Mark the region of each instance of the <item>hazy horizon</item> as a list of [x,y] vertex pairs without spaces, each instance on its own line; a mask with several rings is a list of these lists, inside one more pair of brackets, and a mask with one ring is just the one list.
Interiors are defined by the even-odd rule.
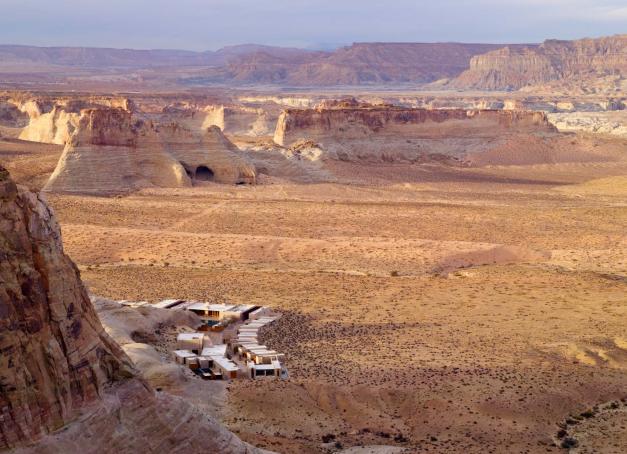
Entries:
[[627,7],[622,0],[478,0],[470,4],[461,0],[442,0],[437,5],[423,1],[399,0],[387,3],[368,1],[293,0],[254,1],[246,0],[179,0],[175,6],[164,0],[112,0],[98,5],[76,0],[61,0],[53,3],[39,0],[3,0],[3,13],[0,19],[0,44],[55,47],[85,47],[205,51],[249,43],[274,46],[320,49],[331,49],[359,42],[450,42],[506,44],[511,43],[538,43],[548,39],[573,39],[627,33]]

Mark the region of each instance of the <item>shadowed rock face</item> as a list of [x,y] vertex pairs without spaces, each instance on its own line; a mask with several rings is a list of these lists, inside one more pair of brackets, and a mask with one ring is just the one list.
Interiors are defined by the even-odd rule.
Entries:
[[165,393],[156,394],[145,382],[135,376],[136,370],[124,352],[106,333],[88,297],[75,265],[63,252],[59,227],[50,209],[41,197],[14,183],[4,168],[0,167],[0,449],[13,449],[17,452],[42,453],[77,452],[127,453],[146,452],[191,452],[257,453],[261,451],[243,442],[217,422],[189,403]]
[[98,399],[105,386],[121,378],[131,376],[133,370],[129,359],[104,331],[82,284],[76,267],[63,252],[59,227],[46,204],[38,196],[14,184],[4,169],[0,169],[0,313],[0,448],[7,448],[21,443],[34,441],[43,434],[58,429],[76,417],[80,407]]
[[596,39],[586,39],[571,41],[547,40],[542,45],[530,47],[510,46],[473,57],[470,61],[470,68],[452,81],[451,86],[459,88],[469,88],[495,90],[517,89],[530,85],[535,85],[557,80],[591,80],[608,75],[620,75],[624,77],[627,73],[627,34]]

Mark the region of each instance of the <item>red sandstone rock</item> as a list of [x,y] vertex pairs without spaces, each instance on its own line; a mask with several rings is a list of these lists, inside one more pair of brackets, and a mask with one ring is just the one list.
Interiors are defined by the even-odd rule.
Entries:
[[548,40],[539,46],[510,46],[473,57],[470,61],[470,68],[451,82],[451,87],[496,90],[518,89],[527,86],[545,83],[556,80],[593,79],[610,74],[627,75],[627,35],[616,35],[616,36],[593,39],[584,39],[572,41]]
[[0,448],[31,453],[90,452],[121,454],[143,452],[216,452],[250,454],[262,452],[242,441],[196,407],[166,393],[155,394],[149,385],[135,376],[136,371],[125,353],[106,333],[88,297],[75,265],[63,251],[59,227],[50,209],[41,197],[14,183],[4,168],[0,168]]
[[0,352],[0,448],[7,448],[19,443],[34,441],[43,434],[58,429],[76,417],[80,407],[98,399],[105,386],[119,379],[131,376],[133,369],[129,359],[104,331],[79,278],[78,270],[63,252],[59,227],[50,210],[39,196],[15,185],[8,177],[8,173],[0,168]]

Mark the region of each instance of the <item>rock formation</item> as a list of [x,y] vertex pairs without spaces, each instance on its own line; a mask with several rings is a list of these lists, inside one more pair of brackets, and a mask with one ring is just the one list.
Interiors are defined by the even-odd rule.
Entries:
[[204,115],[202,127],[217,126],[225,133],[235,135],[258,136],[266,135],[270,134],[276,124],[276,121],[280,112],[278,108],[272,109],[240,105],[218,105],[205,107],[199,114]]
[[201,181],[212,181],[229,184],[254,184],[256,180],[256,169],[245,158],[239,155],[237,147],[225,137],[218,126],[210,126],[200,134],[195,134],[176,123],[171,123],[159,126],[159,137],[165,151],[176,159],[184,168],[193,183],[197,183]]
[[315,109],[304,110],[288,109],[279,118],[274,138],[276,143],[288,148],[307,140],[319,144],[328,158],[341,160],[386,161],[418,161],[437,155],[447,156],[456,159],[464,159],[467,153],[483,151],[514,133],[551,134],[556,130],[548,121],[545,113],[523,111],[442,109],[436,110],[406,108],[384,105],[375,106],[361,104],[352,100],[335,103],[326,103]]
[[28,125],[29,119],[28,115],[19,110],[18,107],[11,103],[4,100],[0,100],[0,137],[7,137],[14,138],[18,137],[24,127]]
[[22,140],[62,145],[66,144],[78,125],[81,111],[88,108],[108,107],[119,108],[130,111],[134,108],[129,98],[117,97],[65,97],[43,96],[26,97],[8,98],[7,103],[20,111],[29,120],[20,122],[22,128],[17,137]]
[[581,93],[624,90],[626,34],[602,38],[570,41],[549,40],[540,45],[532,44],[402,43],[357,43],[331,51],[321,51],[253,45],[233,46],[215,52],[147,51],[124,49],[64,48],[41,48],[25,46],[0,46],[0,70],[3,74],[3,82],[27,88],[43,83],[76,88],[90,89],[105,86],[122,91],[134,91],[145,87],[185,86],[271,84],[291,86],[354,86],[358,85],[431,84],[435,89],[445,88],[511,90],[559,81],[558,85],[546,87],[545,93],[555,93],[555,89],[573,82],[577,86],[586,88]]
[[131,376],[133,369],[129,359],[104,331],[80,281],[77,268],[63,252],[59,227],[50,210],[40,197],[15,185],[5,170],[0,168],[0,238],[1,246],[0,276],[2,284],[0,288],[0,390],[0,449],[35,440],[44,434],[56,430],[78,416],[79,408],[99,398],[105,386],[117,380]]
[[217,127],[207,128],[204,133],[197,133],[175,122],[157,123],[134,115],[130,111],[120,108],[96,108],[82,110],[76,128],[66,145],[57,167],[45,187],[45,191],[104,194],[131,191],[146,187],[187,187],[204,180],[225,183],[255,183],[255,168],[237,154],[237,148],[227,140]]
[[189,403],[165,393],[156,393],[143,381],[135,377],[135,369],[123,351],[105,332],[88,297],[76,267],[63,251],[59,228],[50,209],[41,197],[15,185],[4,169],[0,169],[0,352],[0,448],[29,453],[90,452],[114,453],[155,452],[202,452],[255,453],[260,451],[244,443],[214,420]]
[[513,90],[532,85],[544,84],[553,81],[578,81],[582,84],[593,82],[605,76],[617,76],[621,78],[627,76],[627,35],[617,35],[610,37],[570,41],[548,40],[539,46],[510,46],[473,57],[470,61],[470,68],[451,82],[450,87],[469,89]]
[[620,111],[598,112],[582,112],[549,114],[549,120],[561,131],[575,132],[584,131],[590,133],[609,135],[627,138],[627,111],[621,109]]
[[210,126],[217,126],[226,134],[237,136],[261,136],[271,134],[275,127],[277,118],[281,111],[280,107],[274,103],[266,103],[262,106],[257,103],[234,103],[224,104],[220,103],[204,105],[203,103],[185,102],[176,102],[163,107],[162,111],[158,118],[160,122],[175,122],[193,131],[203,132]]

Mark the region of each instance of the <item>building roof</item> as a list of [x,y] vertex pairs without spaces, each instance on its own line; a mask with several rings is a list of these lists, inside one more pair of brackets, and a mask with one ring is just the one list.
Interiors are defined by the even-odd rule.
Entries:
[[209,347],[203,348],[201,354],[203,356],[210,356],[208,357],[220,356],[224,357],[226,354],[227,345],[225,344],[218,344],[220,345],[216,345]]
[[252,305],[241,304],[233,306],[232,307],[229,311],[234,312],[243,312],[248,311],[256,307],[257,306]]
[[228,371],[237,371],[239,370],[239,366],[232,361],[226,358],[227,357],[221,357],[217,356],[212,358],[215,364],[216,362],[219,366]]
[[182,333],[178,334],[177,338],[177,342],[178,341],[202,340],[204,338],[204,334],[196,332],[197,333]]
[[248,305],[242,304],[238,305],[226,304],[217,304],[205,302],[194,302],[186,306],[187,310],[197,310],[219,312],[226,312],[241,313],[249,310],[257,306],[252,305]]
[[185,301],[181,299],[165,299],[157,303],[153,304],[154,307],[161,308],[170,308],[183,302]]
[[249,367],[251,367],[257,370],[272,370],[279,369],[280,367],[280,365],[270,364],[254,364]]
[[192,352],[188,350],[176,350],[172,353],[177,356],[181,358],[187,358],[196,357],[197,355]]

